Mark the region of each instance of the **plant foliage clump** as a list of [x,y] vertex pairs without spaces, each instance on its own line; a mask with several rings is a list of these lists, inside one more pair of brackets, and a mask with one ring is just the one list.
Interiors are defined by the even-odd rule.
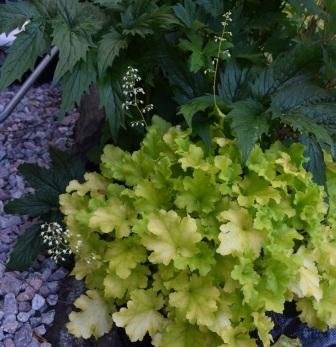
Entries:
[[[324,328],[336,325],[334,293],[336,289],[335,271],[336,235],[334,227],[336,219],[336,164],[326,154],[327,178],[330,200],[328,209],[324,187],[313,182],[311,173],[305,169],[304,147],[299,143],[286,147],[278,141],[263,151],[258,144],[253,148],[245,166],[242,165],[241,153],[235,140],[227,139],[218,127],[212,128],[211,147],[206,149],[203,142],[192,141],[190,130],[183,131],[180,127],[172,127],[160,118],[155,118],[139,150],[131,154],[111,145],[105,147],[101,160],[101,173],[86,174],[84,184],[73,180],[67,188],[67,193],[60,196],[60,203],[70,235],[70,245],[76,255],[76,264],[73,272],[78,279],[85,279],[90,295],[81,297],[78,307],[82,310],[70,316],[69,330],[76,336],[103,335],[113,323],[124,328],[132,341],[142,340],[146,334],[150,335],[154,346],[170,347],[181,346],[256,346],[258,342],[249,334],[255,330],[265,346],[270,346],[273,323],[267,315],[268,311],[282,312],[286,301],[296,300],[301,319],[314,327]],[[104,308],[99,316],[87,315],[95,310],[97,303]]]

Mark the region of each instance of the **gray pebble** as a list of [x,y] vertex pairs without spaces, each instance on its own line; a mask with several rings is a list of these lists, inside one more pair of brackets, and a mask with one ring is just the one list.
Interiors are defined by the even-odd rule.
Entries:
[[4,340],[3,345],[5,347],[16,347],[14,341],[12,339],[8,338]]
[[49,268],[44,268],[46,269],[43,269],[41,277],[42,280],[44,281],[48,280],[52,272],[53,271]]
[[30,344],[27,345],[27,347],[40,347],[40,344],[34,337]]
[[46,329],[44,325],[43,324],[39,326],[34,329],[34,332],[39,335],[42,336],[46,333]]
[[47,297],[50,293],[50,291],[47,285],[43,285],[40,289],[39,291],[40,295],[45,296],[43,297]]
[[6,272],[0,282],[0,295],[4,295],[10,293],[12,293],[16,295],[18,294],[21,288],[22,284],[22,282],[16,278],[11,274],[8,274]]
[[31,310],[31,304],[29,302],[25,301],[20,301],[22,302],[18,302],[18,308],[19,312],[27,312]]
[[8,321],[4,320],[4,323],[2,325],[3,331],[9,333],[14,334],[17,329],[19,325],[19,324],[16,320],[10,321]]
[[55,316],[55,310],[51,310],[47,312],[42,314],[42,323],[47,325],[51,325],[53,323]]
[[35,294],[35,289],[29,286],[25,289],[25,291],[21,293],[17,296],[17,300],[20,301],[28,301],[32,300]]
[[45,298],[42,296],[38,294],[35,294],[34,298],[33,296],[32,305],[32,309],[36,310],[40,310],[45,304]]
[[33,287],[35,291],[38,291],[42,285],[43,283],[42,279],[40,278],[34,278],[30,280],[29,279],[28,284],[32,287]]
[[41,317],[33,317],[31,318],[30,318],[29,322],[32,327],[35,327],[39,325],[40,323],[41,325]]
[[18,346],[25,346],[32,341],[32,330],[29,324],[24,324],[15,334],[14,341],[17,347]]
[[4,304],[3,311],[5,316],[12,314],[17,314],[18,310],[16,299],[15,295],[12,293],[8,293],[10,294],[6,294],[4,298]]
[[48,281],[47,286],[49,290],[49,294],[50,293],[54,294],[58,292],[59,288],[59,283],[56,281],[51,281],[53,282],[49,282]]
[[62,268],[57,269],[49,278],[50,281],[58,281],[62,279],[68,274],[68,270],[65,269],[61,267]]
[[17,316],[17,320],[20,322],[24,323],[28,321],[29,319],[35,312],[36,311],[32,310],[28,312],[20,312]]
[[58,295],[56,294],[52,294],[48,296],[47,299],[47,303],[51,306],[55,306],[57,304],[58,300]]

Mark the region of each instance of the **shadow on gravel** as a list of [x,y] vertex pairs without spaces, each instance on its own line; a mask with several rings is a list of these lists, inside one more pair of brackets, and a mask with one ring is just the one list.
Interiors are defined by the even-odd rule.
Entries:
[[106,334],[98,340],[93,339],[86,340],[77,338],[69,334],[65,326],[68,320],[68,316],[74,308],[73,303],[77,297],[83,293],[85,289],[83,283],[72,277],[67,277],[62,281],[58,295],[59,295],[59,300],[56,309],[55,319],[52,327],[50,327],[45,337],[48,342],[54,347],[150,347],[152,346],[149,340],[137,343],[130,342],[123,329],[118,328],[114,326],[112,330],[109,334]]

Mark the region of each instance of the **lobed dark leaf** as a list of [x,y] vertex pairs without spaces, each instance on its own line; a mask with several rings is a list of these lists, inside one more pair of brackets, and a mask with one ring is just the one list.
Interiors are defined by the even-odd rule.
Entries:
[[41,249],[43,244],[40,235],[40,225],[33,225],[25,231],[22,235],[18,237],[17,241],[10,255],[8,263],[6,265],[6,269],[12,271],[23,271],[28,269],[33,263]]

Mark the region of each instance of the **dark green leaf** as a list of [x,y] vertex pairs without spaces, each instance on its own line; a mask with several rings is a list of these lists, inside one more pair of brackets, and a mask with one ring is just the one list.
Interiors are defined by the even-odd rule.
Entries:
[[7,270],[14,271],[23,271],[28,269],[33,263],[36,258],[42,247],[42,241],[40,235],[40,225],[33,225],[25,231],[22,235],[18,237],[16,244],[10,255],[9,261],[6,265]]
[[241,68],[235,61],[231,60],[228,63],[224,71],[220,72],[220,82],[218,88],[218,93],[220,98],[225,102],[231,103],[238,100],[244,93],[243,89],[246,83],[248,76],[248,68]]
[[283,112],[287,112],[292,109],[296,107],[304,105],[306,103],[314,103],[326,100],[330,100],[332,97],[330,93],[326,90],[320,87],[309,82],[304,82],[299,84],[295,83],[288,86],[283,87],[272,96],[272,107],[280,110]]
[[292,114],[281,117],[281,121],[286,124],[290,125],[293,129],[298,131],[301,133],[309,135],[314,135],[316,139],[317,139],[319,143],[328,145],[330,148],[333,147],[333,141],[327,130],[322,126],[318,124],[312,120],[300,114]]
[[59,194],[52,189],[44,189],[39,190],[35,193],[28,195],[24,197],[12,200],[7,203],[4,208],[5,212],[9,214],[26,215],[33,217],[41,216],[48,213],[52,210],[58,208],[58,202]]
[[160,53],[158,59],[159,65],[164,75],[168,80],[174,96],[174,100],[180,105],[190,102],[194,98],[201,96],[209,92],[210,88],[211,88],[208,81],[203,73],[191,73],[184,62],[182,56],[176,56],[176,50],[169,48],[169,42],[164,41],[159,45]]
[[254,96],[261,97],[271,94],[279,85],[281,83],[275,79],[274,72],[272,68],[268,68],[270,69],[265,69],[261,71],[257,77],[251,85],[251,90]]
[[59,115],[60,119],[64,116],[66,112],[72,109],[74,105],[79,103],[82,96],[96,80],[97,76],[96,70],[94,64],[94,58],[89,51],[87,61],[82,60],[78,63],[75,66],[71,72],[67,72],[62,79],[61,83],[62,87],[62,102]]
[[100,5],[100,6],[115,10],[122,10],[123,8],[122,4],[123,0],[94,0],[94,3]]
[[107,78],[106,78],[98,83],[100,99],[100,103],[101,107],[103,107],[105,111],[106,117],[108,121],[113,139],[117,140],[120,128],[124,123],[124,118],[121,103],[121,92],[120,87]]
[[150,1],[143,1],[141,0],[136,3],[134,3],[127,8],[125,12],[121,13],[121,21],[122,33],[125,35],[135,36],[138,35],[143,38],[148,35],[152,35],[158,30],[162,29],[166,29],[177,22],[174,17],[171,13],[170,7],[164,5],[159,7]]
[[193,33],[188,35],[188,39],[181,40],[179,46],[181,49],[191,53],[189,60],[190,67],[190,71],[194,72],[198,72],[200,69],[205,70],[211,66],[213,57],[217,56],[218,52],[218,45],[214,41],[210,41],[205,44],[202,36],[198,33]]
[[98,69],[101,76],[104,73],[108,67],[112,66],[113,63],[116,57],[119,55],[120,51],[127,48],[128,44],[127,40],[122,37],[116,30],[112,28],[108,33],[104,35],[98,45]]
[[[56,16],[57,12],[57,1],[53,0],[31,0],[30,2],[32,3],[38,12],[40,17],[38,18],[41,20],[46,21],[52,19]],[[28,3],[26,0],[25,3]]]
[[204,8],[206,12],[210,14],[214,17],[217,18],[223,15],[224,11],[224,2],[221,0],[197,0],[196,2],[202,7]]
[[190,128],[192,127],[192,122],[193,118],[197,112],[205,111],[207,109],[214,106],[214,97],[211,95],[207,95],[199,97],[198,97],[192,100],[188,103],[184,105],[183,104],[180,108],[179,114],[183,115],[187,123]]
[[317,104],[309,105],[300,107],[298,111],[306,117],[310,119],[324,127],[331,135],[336,135],[336,103],[321,103]]
[[51,175],[50,174],[50,170],[47,169],[39,166],[36,164],[32,164],[26,163],[19,166],[19,170],[20,174],[24,176],[25,180],[29,183],[30,186],[35,189],[39,189],[47,187],[49,187],[49,189],[53,190],[57,193],[59,191],[59,187],[58,186],[54,181]]
[[20,79],[25,72],[34,66],[36,59],[41,55],[46,52],[49,46],[48,38],[46,37],[37,24],[29,24],[24,31],[19,34],[11,47],[10,46],[9,53],[1,69],[0,84],[0,89],[3,89],[7,87],[17,79]]
[[52,163],[52,167],[49,169],[42,168],[35,164],[24,164],[19,167],[20,172],[31,186],[35,189],[35,193],[29,195],[9,202],[5,206],[5,211],[11,214],[28,215],[33,217],[37,216],[41,216],[55,212],[59,206],[59,195],[63,193],[69,182],[74,179],[80,180],[83,176],[85,171],[85,166],[80,159],[71,157],[70,155],[55,149],[50,149],[50,155]]
[[238,145],[241,150],[242,154],[242,159],[245,163],[250,153],[254,146],[263,134],[267,133],[269,128],[269,124],[266,117],[263,112],[263,108],[261,104],[255,101],[251,100],[246,100],[235,103],[232,111],[228,115],[229,119],[231,119],[231,127],[235,136],[236,136]]
[[82,59],[85,60],[90,46],[92,46],[92,44],[89,40],[85,32],[79,31],[73,29],[66,23],[60,20],[54,22],[53,31],[53,44],[59,48],[59,61],[56,68],[54,76],[54,80],[57,81],[67,73],[67,72],[72,70],[78,61]]
[[206,120],[200,119],[194,119],[193,124],[193,134],[199,136],[203,142],[205,146],[206,149],[209,150],[211,149],[211,135],[210,124]]
[[197,8],[195,2],[196,1],[188,0],[184,0],[184,5],[180,4],[180,3],[172,7],[176,16],[186,27],[191,28],[193,24],[197,17]]
[[32,5],[29,2],[25,1],[12,2],[6,1],[8,2],[4,4],[0,4],[0,33],[8,33],[12,31],[17,28],[21,28],[26,21],[30,19],[36,15],[36,11]]
[[[67,177],[63,180],[69,181],[75,179],[80,180],[84,176],[85,170],[85,164],[80,158],[72,156],[66,152],[59,150],[55,148],[49,148],[49,152],[52,165],[52,170],[57,172],[57,176],[62,176]],[[65,184],[67,185],[67,183],[63,183],[62,186]],[[64,190],[62,187],[62,193]]]
[[326,168],[322,149],[320,145],[314,137],[305,135],[300,137],[300,142],[306,146],[305,156],[309,159],[305,166],[306,170],[312,173],[314,182],[320,185],[325,186],[326,182]]

